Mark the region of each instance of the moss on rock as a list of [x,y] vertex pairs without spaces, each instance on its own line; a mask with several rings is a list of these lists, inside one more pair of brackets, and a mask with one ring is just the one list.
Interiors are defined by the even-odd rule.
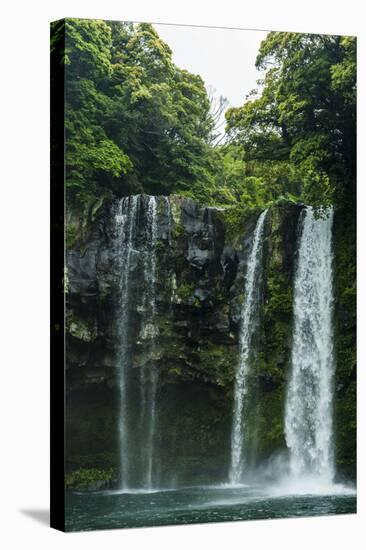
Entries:
[[[140,337],[143,312],[138,306],[131,311],[131,364],[135,380],[132,421],[139,423],[138,381],[141,368],[151,359],[158,367],[156,451],[166,472],[176,471],[181,482],[208,482],[212,479],[225,478],[229,462],[234,380],[238,362],[240,318],[244,296],[246,264],[253,230],[260,211],[235,207],[223,209],[202,209],[189,200],[174,196],[169,199],[172,214],[171,243],[167,237],[166,210],[161,206],[162,226],[158,227],[156,315],[157,328],[154,355],[145,351],[146,341]],[[115,297],[118,293],[118,278],[113,272],[113,230],[105,218],[102,232],[94,224],[90,243],[95,249],[95,254],[85,268],[70,279],[70,310],[67,321],[69,360],[69,403],[67,423],[68,471],[118,468],[117,430],[116,419],[119,413],[118,378],[115,370],[116,344]],[[247,429],[248,460],[254,464],[285,448],[284,431],[284,404],[291,357],[293,284],[298,243],[298,222],[302,206],[285,203],[269,208],[264,230],[263,285],[260,329],[255,339],[255,362],[249,382]],[[353,476],[355,471],[355,236],[351,216],[338,211],[334,220],[335,326],[335,353],[337,365],[335,384],[336,461],[341,471]],[[74,271],[87,260],[82,254],[84,244],[73,251],[78,257],[73,259]],[[137,270],[133,279],[133,288],[137,297],[141,291],[141,281]],[[89,277],[84,286],[79,283],[85,273]],[[166,474],[166,484],[176,482]],[[96,284],[91,281],[95,269]]]

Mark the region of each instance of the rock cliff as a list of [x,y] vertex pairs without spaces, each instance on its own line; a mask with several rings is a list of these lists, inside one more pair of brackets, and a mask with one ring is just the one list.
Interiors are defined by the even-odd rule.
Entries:
[[[155,347],[149,346],[143,305],[140,299],[143,281],[138,258],[132,262],[133,278],[131,293],[129,353],[132,367],[132,421],[138,422],[139,372],[152,361],[158,366],[156,453],[159,457],[160,480],[163,485],[226,481],[229,461],[234,373],[238,359],[238,335],[244,292],[245,269],[253,230],[260,211],[213,208],[205,208],[185,197],[157,197],[157,266]],[[117,468],[118,375],[116,371],[117,319],[119,304],[118,242],[115,221],[116,201],[101,207],[82,238],[76,238],[67,246],[67,269],[65,280],[67,311],[67,417],[66,435],[67,471],[79,468]],[[289,372],[292,337],[292,287],[297,255],[298,222],[302,205],[283,204],[270,208],[264,227],[263,288],[260,329],[255,339],[256,365],[250,380],[248,398],[252,401],[251,416],[247,422],[250,432],[250,462],[255,465],[285,450],[283,415],[286,382]],[[348,254],[353,254],[345,241],[344,215],[337,212],[335,219],[335,314],[337,370],[336,381],[335,417],[343,438],[336,437],[336,457],[340,474],[354,475],[354,377],[354,300],[349,295],[349,282],[343,276]],[[137,240],[143,240],[146,211],[142,199]]]

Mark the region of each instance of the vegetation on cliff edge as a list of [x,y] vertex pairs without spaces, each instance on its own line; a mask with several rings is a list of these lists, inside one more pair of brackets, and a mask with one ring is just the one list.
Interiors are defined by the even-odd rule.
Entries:
[[[172,51],[160,37],[152,25],[77,19],[68,19],[53,23],[51,52],[65,68],[66,182],[69,206],[89,213],[97,201],[102,198],[138,193],[187,195],[204,204],[231,205],[236,204],[262,208],[281,200],[302,201],[316,205],[331,203],[354,204],[355,192],[356,39],[352,37],[271,32],[261,44],[256,63],[265,75],[258,87],[242,106],[226,110],[227,130],[224,140],[217,141],[217,101],[208,95],[201,77],[179,68],[172,62]],[[64,55],[57,55],[64,35],[65,39]],[[221,109],[227,104],[220,101]]]

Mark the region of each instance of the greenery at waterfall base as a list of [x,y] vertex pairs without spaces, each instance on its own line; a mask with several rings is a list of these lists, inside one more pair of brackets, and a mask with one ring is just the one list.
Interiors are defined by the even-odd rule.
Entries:
[[[94,489],[104,488],[112,478],[113,471],[111,467],[107,470],[93,468],[93,469],[82,468],[68,473],[65,477],[65,487],[69,489],[75,489],[82,490],[86,488],[90,488],[94,486]],[[105,485],[100,485],[100,482],[105,482]]]
[[[258,335],[258,386],[253,389],[260,397],[249,421],[256,424],[257,456],[261,459],[284,447],[283,404],[291,346],[293,279],[298,221],[301,204],[334,205],[335,343],[336,370],[335,389],[336,459],[339,473],[346,478],[355,478],[356,385],[355,231],[356,133],[356,38],[343,36],[270,32],[260,46],[256,62],[259,72],[258,86],[240,106],[227,108],[226,100],[206,91],[202,78],[174,65],[170,47],[160,38],[153,25],[77,19],[67,19],[53,24],[51,46],[53,61],[65,70],[66,188],[67,205],[66,248],[80,257],[80,265],[89,248],[100,246],[103,208],[117,198],[132,194],[170,195],[174,224],[172,230],[173,260],[166,257],[166,245],[158,241],[158,258],[163,270],[158,273],[159,296],[174,286],[174,298],[159,315],[160,350],[164,357],[166,380],[158,392],[164,402],[161,417],[159,446],[167,450],[166,465],[178,468],[192,482],[206,482],[202,468],[213,478],[222,474],[217,465],[228,460],[233,374],[237,351],[231,325],[222,339],[219,324],[227,319],[229,307],[240,307],[243,280],[239,280],[236,295],[230,288],[232,266],[229,260],[224,282],[213,268],[207,276],[210,306],[195,292],[201,282],[186,258],[188,236],[181,220],[180,197],[192,198],[198,205],[218,207],[214,219],[216,246],[242,254],[259,212],[269,206],[264,257],[263,333]],[[107,323],[112,311],[108,268],[99,286],[71,296],[67,327],[70,340],[68,395],[67,488],[82,489],[115,482],[119,464],[114,448],[117,426],[110,404],[118,400],[116,389],[102,372],[111,370],[112,359],[101,348],[111,340]],[[166,276],[174,260],[178,276],[173,285]],[[226,128],[224,136],[217,123],[225,109]],[[165,438],[175,441],[177,451],[170,454]],[[179,409],[179,425],[171,426],[175,407]],[[171,322],[171,307],[178,309],[180,317]],[[103,312],[96,325],[93,308]],[[195,458],[181,458],[195,448]],[[194,479],[189,477],[192,471],[199,472]],[[201,248],[208,246],[202,237]],[[65,49],[59,48],[65,38]]]

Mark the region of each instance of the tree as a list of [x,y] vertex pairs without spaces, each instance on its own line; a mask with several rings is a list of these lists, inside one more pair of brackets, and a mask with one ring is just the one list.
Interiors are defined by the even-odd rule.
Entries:
[[[191,188],[197,178],[206,179],[208,144],[213,125],[210,116],[210,105],[203,82],[200,77],[180,69],[173,64],[171,50],[160,38],[152,26],[147,24],[141,24],[136,26],[128,41],[124,45],[124,50],[115,56],[116,62],[113,66],[112,93],[115,103],[115,130],[119,135],[119,140],[129,152],[135,167],[134,176],[140,182],[143,189],[152,193],[168,193]],[[127,124],[128,132],[124,131]]]
[[66,150],[66,182],[69,198],[86,204],[90,198],[97,197],[107,189],[112,189],[115,180],[132,170],[132,163],[128,155],[113,139],[106,129],[106,114],[110,108],[110,99],[105,92],[109,80],[112,74],[111,53],[111,28],[103,21],[67,19],[65,25],[65,92],[66,104],[65,108]]
[[243,147],[246,159],[289,161],[297,167],[303,183],[303,197],[307,202],[317,205],[332,202],[342,203],[355,200],[355,130],[356,40],[350,37],[271,32],[262,43],[256,62],[257,67],[265,71],[262,94],[259,98],[250,100],[241,107],[227,111],[228,130],[232,140]]
[[66,183],[68,198],[73,205],[89,209],[106,196],[122,196],[132,193],[170,194],[177,193],[188,195],[202,202],[262,207],[278,200],[304,200],[312,205],[353,203],[355,198],[355,171],[356,40],[348,37],[271,32],[262,43],[255,64],[265,73],[260,94],[252,93],[242,107],[229,109],[226,113],[227,133],[222,140],[218,139],[218,127],[227,102],[208,93],[200,76],[181,69],[173,63],[171,51],[151,25],[76,19],[68,19],[53,25],[52,50],[57,51],[65,38],[65,51],[59,56],[65,68]]
[[[210,145],[214,124],[210,110],[210,103],[202,78],[175,67],[169,46],[162,41],[152,25],[109,22],[94,20],[67,19],[65,23],[65,50],[63,58],[65,72],[66,182],[69,198],[74,204],[85,205],[105,195],[123,196],[129,193],[145,192],[153,194],[191,191],[196,185],[203,190],[212,176],[211,152]],[[60,38],[61,21],[53,33],[54,41]]]

